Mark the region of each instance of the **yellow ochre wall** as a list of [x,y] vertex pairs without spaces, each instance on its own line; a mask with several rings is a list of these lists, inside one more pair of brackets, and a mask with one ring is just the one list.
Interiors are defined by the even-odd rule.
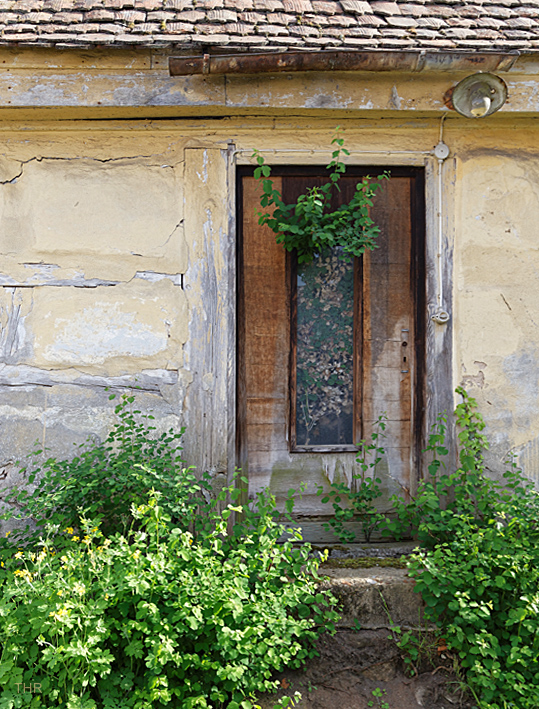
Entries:
[[[531,63],[512,78],[511,104],[491,118],[473,121],[446,112],[440,97],[460,76],[323,76],[238,77],[230,83],[228,96],[221,77],[170,78],[160,57],[85,55],[89,86],[100,86],[91,99],[75,81],[75,55],[10,53],[11,81],[0,75],[0,294],[0,465],[8,489],[15,481],[13,462],[29,451],[35,440],[64,455],[90,434],[104,436],[113,418],[109,392],[138,386],[138,406],[154,412],[159,428],[187,426],[185,450],[187,460],[224,478],[234,467],[235,327],[235,164],[248,164],[254,147],[262,151],[268,162],[327,164],[334,127],[341,124],[352,164],[425,166],[426,182],[428,360],[427,365],[428,422],[445,402],[452,406],[451,390],[462,382],[478,400],[493,446],[489,464],[495,473],[509,450],[518,453],[527,473],[539,482],[539,132],[535,101],[538,83]],[[450,153],[442,169],[442,250],[439,258],[438,160],[431,154],[442,129]],[[444,282],[444,306],[452,316],[449,325],[436,325],[430,318],[437,304],[441,275]],[[37,93],[36,58],[40,56],[42,85],[57,87],[59,99]],[[436,363],[445,352],[451,353],[449,381],[439,376]],[[163,100],[143,99],[153,89]]]

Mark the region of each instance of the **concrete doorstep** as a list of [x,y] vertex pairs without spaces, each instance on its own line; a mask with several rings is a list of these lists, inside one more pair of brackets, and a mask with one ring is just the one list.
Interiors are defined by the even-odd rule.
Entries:
[[405,628],[415,628],[424,627],[423,612],[423,603],[420,595],[414,592],[414,581],[408,575],[406,569],[382,567],[376,566],[369,568],[352,569],[344,568],[326,568],[322,566],[320,570],[321,575],[328,577],[320,587],[330,590],[339,600],[342,617],[338,627],[347,628],[357,628],[358,624],[363,629],[374,630],[399,626]]

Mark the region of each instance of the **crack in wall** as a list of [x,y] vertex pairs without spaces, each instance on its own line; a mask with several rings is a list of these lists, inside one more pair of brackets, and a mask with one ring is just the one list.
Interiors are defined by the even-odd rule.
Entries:
[[[34,156],[26,160],[21,160],[14,158],[7,158],[20,164],[20,169],[18,174],[6,180],[0,180],[0,185],[14,184],[24,175],[24,167],[32,162],[55,161],[64,161],[71,162],[87,160],[103,164],[133,160],[146,159],[154,159],[162,156],[158,154],[142,155],[126,156],[110,158],[99,158],[91,156],[75,156],[71,157],[49,156]],[[179,160],[171,164],[163,164],[160,160],[158,163],[147,166],[174,169],[183,164],[184,160]]]
[[55,269],[61,269],[57,264],[48,264],[24,263],[19,265],[41,269],[42,274],[33,274],[28,281],[17,280],[6,274],[0,273],[0,287],[9,288],[62,287],[90,288],[109,287],[130,283],[135,279],[140,279],[152,282],[168,279],[176,286],[183,287],[183,274],[148,271],[137,271],[131,279],[125,280],[108,280],[96,278],[86,279],[83,272],[76,273],[73,278],[56,278],[52,275]]
[[53,387],[59,385],[66,385],[105,389],[107,388],[134,389],[142,391],[161,393],[161,387],[174,385],[178,383],[179,375],[177,370],[170,369],[143,370],[137,374],[129,375],[110,376],[94,375],[86,373],[75,367],[65,370],[49,370],[27,365],[13,365],[0,363],[0,387],[8,387],[13,388],[31,386]]

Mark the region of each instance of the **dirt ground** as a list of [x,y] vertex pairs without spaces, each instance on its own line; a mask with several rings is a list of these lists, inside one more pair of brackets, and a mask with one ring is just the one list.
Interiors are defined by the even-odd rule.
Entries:
[[[284,672],[278,677],[282,687],[275,695],[266,695],[259,700],[262,709],[272,709],[278,697],[292,696],[296,690],[302,693],[302,699],[295,707],[302,709],[473,709],[475,703],[461,691],[458,681],[451,669],[452,663],[451,657],[446,653],[435,650],[425,657],[414,676],[403,658],[403,654],[388,630],[359,630],[339,629],[334,637],[324,636],[317,642],[320,656],[309,661],[304,669]],[[383,694],[379,699],[372,694],[373,690],[382,690]]]

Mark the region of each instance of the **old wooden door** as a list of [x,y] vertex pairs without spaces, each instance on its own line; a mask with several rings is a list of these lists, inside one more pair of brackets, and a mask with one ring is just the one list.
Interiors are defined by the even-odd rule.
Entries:
[[[240,234],[238,281],[238,461],[248,476],[250,496],[268,486],[281,500],[290,488],[307,488],[295,509],[307,536],[314,541],[334,541],[321,524],[332,511],[315,492],[335,480],[353,485],[353,475],[358,472],[357,442],[370,436],[378,415],[387,416],[385,455],[377,470],[383,481],[384,496],[379,503],[387,508],[390,495],[412,489],[417,475],[423,402],[424,298],[423,173],[421,169],[392,168],[390,177],[376,197],[371,215],[380,228],[379,248],[347,263],[336,252],[324,254],[308,266],[302,266],[276,242],[272,231],[258,224],[260,186],[249,171],[239,172]],[[274,181],[289,204],[310,186],[326,181],[324,170],[294,167],[273,170]],[[341,182],[342,192],[334,196],[334,206],[350,199],[360,176],[380,173],[380,169],[351,168]]]

